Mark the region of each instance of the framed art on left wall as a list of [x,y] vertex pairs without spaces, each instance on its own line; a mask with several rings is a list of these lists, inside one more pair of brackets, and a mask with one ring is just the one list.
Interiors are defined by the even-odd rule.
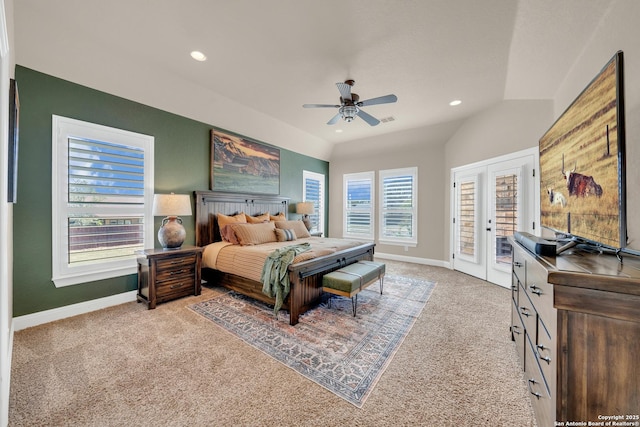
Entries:
[[19,119],[19,100],[17,82],[13,79],[10,80],[9,107],[9,129],[8,152],[8,180],[7,202],[12,203],[17,203],[18,153]]

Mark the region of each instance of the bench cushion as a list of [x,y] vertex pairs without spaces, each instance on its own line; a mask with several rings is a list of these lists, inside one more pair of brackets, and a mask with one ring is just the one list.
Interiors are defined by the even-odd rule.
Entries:
[[[327,274],[323,276],[323,287],[329,288],[349,293],[359,290],[360,286],[367,284],[376,280],[385,273],[385,264],[367,261],[365,262],[359,262],[351,264],[333,272]],[[362,281],[360,278],[362,275]]]

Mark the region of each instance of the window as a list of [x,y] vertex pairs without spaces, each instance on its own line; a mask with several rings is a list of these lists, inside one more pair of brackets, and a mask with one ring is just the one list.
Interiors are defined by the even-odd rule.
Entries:
[[310,220],[312,224],[311,232],[315,232],[324,233],[324,191],[325,177],[323,174],[307,171],[303,171],[303,200],[309,202],[314,202],[314,213],[310,215]]
[[52,162],[52,218],[53,282],[59,287],[136,273],[136,260],[135,251],[153,245],[153,218],[151,211],[153,196],[153,137],[53,115]]
[[379,240],[384,243],[417,245],[417,167],[403,169],[383,170],[379,172],[380,182],[380,231]]
[[348,238],[361,238],[374,240],[374,201],[373,197],[374,179],[374,171],[361,173],[347,174],[343,175],[344,193],[343,212],[344,212],[343,233],[343,237]]

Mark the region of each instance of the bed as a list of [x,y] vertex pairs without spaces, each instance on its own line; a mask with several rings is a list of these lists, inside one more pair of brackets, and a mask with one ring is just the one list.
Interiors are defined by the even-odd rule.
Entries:
[[[289,312],[291,325],[297,324],[300,315],[319,303],[322,296],[322,278],[325,274],[361,260],[373,260],[375,244],[362,242],[352,243],[351,247],[289,265],[288,272],[290,283],[290,291],[285,300],[282,308]],[[222,240],[217,222],[218,212],[227,215],[242,212],[252,216],[268,212],[275,214],[283,211],[288,218],[289,199],[278,196],[252,195],[206,191],[195,191],[195,222],[196,245],[203,247]],[[202,278],[209,283],[216,284],[250,297],[273,305],[276,301],[262,292],[263,284],[257,280],[211,268],[203,261]],[[309,241],[312,245],[325,239],[312,237],[300,241]]]

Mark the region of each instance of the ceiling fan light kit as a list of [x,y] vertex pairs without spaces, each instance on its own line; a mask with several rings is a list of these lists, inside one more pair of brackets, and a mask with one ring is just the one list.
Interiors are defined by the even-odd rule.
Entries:
[[356,117],[360,117],[371,126],[377,126],[381,121],[364,111],[360,107],[397,102],[397,97],[393,94],[361,101],[359,95],[351,92],[351,87],[355,84],[355,80],[347,80],[343,83],[335,83],[340,93],[340,105],[320,104],[304,104],[302,108],[338,108],[338,113],[326,123],[333,126],[340,118],[347,122],[353,121]]

